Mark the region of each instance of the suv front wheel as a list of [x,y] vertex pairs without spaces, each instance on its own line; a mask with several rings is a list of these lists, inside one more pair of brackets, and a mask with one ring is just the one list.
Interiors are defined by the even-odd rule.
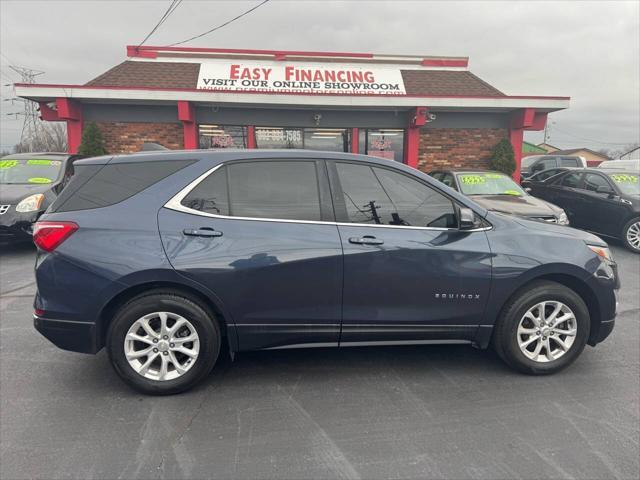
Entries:
[[155,291],[137,296],[122,306],[115,315],[109,329],[107,337],[107,349],[112,365],[120,377],[132,387],[145,393],[159,395],[174,394],[191,388],[212,370],[220,351],[221,337],[218,324],[206,308],[181,294],[169,291]]
[[498,355],[509,365],[516,370],[530,374],[549,374],[554,373],[570,365],[581,353],[589,336],[590,326],[590,318],[587,306],[577,293],[561,284],[549,281],[537,281],[527,286],[514,296],[505,306],[494,329],[493,344]]

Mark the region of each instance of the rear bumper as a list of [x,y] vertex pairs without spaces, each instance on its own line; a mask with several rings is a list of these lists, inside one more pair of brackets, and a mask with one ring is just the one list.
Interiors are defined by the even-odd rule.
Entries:
[[34,326],[37,331],[59,348],[66,350],[83,353],[96,354],[100,349],[97,345],[96,324],[94,323],[54,319],[47,319],[34,315]]

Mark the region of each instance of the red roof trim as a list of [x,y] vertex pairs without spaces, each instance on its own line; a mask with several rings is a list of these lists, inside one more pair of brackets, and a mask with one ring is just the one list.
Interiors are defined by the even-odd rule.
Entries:
[[422,59],[421,65],[431,67],[468,67],[468,58],[464,59],[427,59]]
[[129,45],[127,49],[127,56],[146,56],[151,52],[156,53],[160,51],[195,53],[219,53],[242,54],[253,54],[279,56],[297,56],[320,57],[368,58],[373,58],[374,54],[364,53],[334,52],[312,52],[298,51],[276,50],[244,49],[203,48],[199,47],[173,47],[151,46],[142,46],[140,47]]
[[232,90],[215,90],[184,88],[162,88],[142,86],[110,86],[88,85],[56,84],[35,84],[15,83],[13,86],[29,88],[58,88],[79,89],[98,90],[102,89],[107,90],[131,90],[154,91],[198,92],[205,92],[239,94],[289,95],[320,96],[340,96],[363,97],[380,97],[391,98],[395,97],[406,98],[466,98],[489,99],[497,100],[502,99],[563,100],[570,100],[571,97],[561,96],[506,96],[484,95],[391,95],[369,94],[359,94],[355,95],[345,94],[302,92],[293,93],[289,92],[242,91]]

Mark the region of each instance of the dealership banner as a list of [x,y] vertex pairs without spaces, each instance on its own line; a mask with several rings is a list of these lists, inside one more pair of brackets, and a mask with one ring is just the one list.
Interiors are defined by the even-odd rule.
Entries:
[[235,62],[225,63],[203,62],[200,67],[197,88],[206,90],[293,93],[345,94],[350,95],[364,94],[369,95],[405,95],[406,93],[400,69],[341,66],[306,66],[298,64],[258,64]]

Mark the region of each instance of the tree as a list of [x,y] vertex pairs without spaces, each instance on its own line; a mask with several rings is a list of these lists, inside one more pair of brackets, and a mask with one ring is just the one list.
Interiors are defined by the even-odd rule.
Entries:
[[510,176],[512,175],[516,168],[515,156],[513,148],[508,139],[502,139],[493,147],[490,163],[490,168],[493,170],[498,171]]
[[81,144],[79,148],[78,153],[82,155],[95,156],[105,155],[107,153],[101,131],[95,123],[96,122],[91,122],[86,125],[83,134]]

